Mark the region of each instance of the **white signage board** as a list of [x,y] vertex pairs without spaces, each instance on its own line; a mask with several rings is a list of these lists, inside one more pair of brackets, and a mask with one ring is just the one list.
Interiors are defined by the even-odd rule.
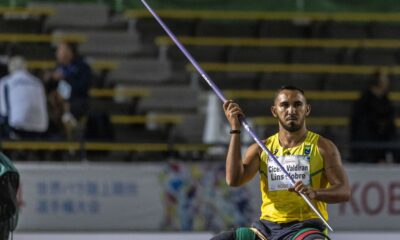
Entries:
[[160,215],[163,211],[160,186],[158,178],[161,168],[154,164],[78,164],[43,164],[34,163],[30,164],[16,164],[21,176],[21,181],[23,205],[20,215],[18,229],[23,230],[119,230],[139,229],[148,230],[158,229],[161,223]]
[[333,227],[339,230],[400,230],[400,166],[368,165],[368,166],[346,165],[346,170],[349,176],[352,193],[350,201],[340,204],[333,204],[329,206],[330,222]]

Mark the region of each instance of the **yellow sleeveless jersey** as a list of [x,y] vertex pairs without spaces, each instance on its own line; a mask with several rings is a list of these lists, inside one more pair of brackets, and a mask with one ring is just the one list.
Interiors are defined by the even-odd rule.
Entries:
[[[260,157],[260,183],[262,198],[261,215],[260,219],[263,219],[274,222],[282,223],[294,221],[301,221],[318,217],[301,197],[296,193],[287,190],[291,185],[289,180],[274,161],[269,159],[268,155],[263,151]],[[328,187],[328,182],[325,173],[323,160],[318,148],[318,143],[319,135],[308,130],[307,136],[303,143],[297,146],[290,148],[282,148],[279,142],[278,133],[268,138],[265,143],[266,146],[274,155],[296,182],[300,180],[316,189]],[[326,220],[328,215],[326,208],[326,203],[313,200],[314,204],[320,211]]]

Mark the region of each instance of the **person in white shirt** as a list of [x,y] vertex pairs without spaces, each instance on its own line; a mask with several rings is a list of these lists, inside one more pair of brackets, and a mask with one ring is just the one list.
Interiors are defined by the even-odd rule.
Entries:
[[48,125],[48,118],[46,96],[45,90],[42,81],[37,78],[28,72],[25,61],[22,57],[16,56],[10,59],[8,65],[9,74],[0,80],[0,114],[7,128],[8,137],[15,139],[22,138],[35,138],[39,137],[47,131]]

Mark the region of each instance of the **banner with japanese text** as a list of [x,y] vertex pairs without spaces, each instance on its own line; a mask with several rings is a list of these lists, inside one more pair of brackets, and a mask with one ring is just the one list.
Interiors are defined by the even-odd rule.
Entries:
[[23,204],[20,214],[18,229],[23,230],[121,230],[136,229],[151,230],[158,229],[161,223],[160,215],[163,211],[161,196],[161,186],[158,178],[161,168],[154,164],[142,164],[138,163],[132,164],[49,164],[34,163],[30,164],[16,164],[21,176],[21,192]]

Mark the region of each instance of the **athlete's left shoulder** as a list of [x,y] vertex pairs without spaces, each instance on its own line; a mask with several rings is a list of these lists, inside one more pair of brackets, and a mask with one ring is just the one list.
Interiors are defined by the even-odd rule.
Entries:
[[329,139],[323,136],[319,135],[318,141],[317,145],[320,152],[323,157],[336,158],[341,159],[339,151],[336,145]]
[[332,142],[330,140],[324,137],[318,133],[313,131],[308,130],[307,139],[306,141],[309,141],[317,144],[318,145],[321,143],[319,142],[323,142],[322,144],[326,143],[328,141]]

